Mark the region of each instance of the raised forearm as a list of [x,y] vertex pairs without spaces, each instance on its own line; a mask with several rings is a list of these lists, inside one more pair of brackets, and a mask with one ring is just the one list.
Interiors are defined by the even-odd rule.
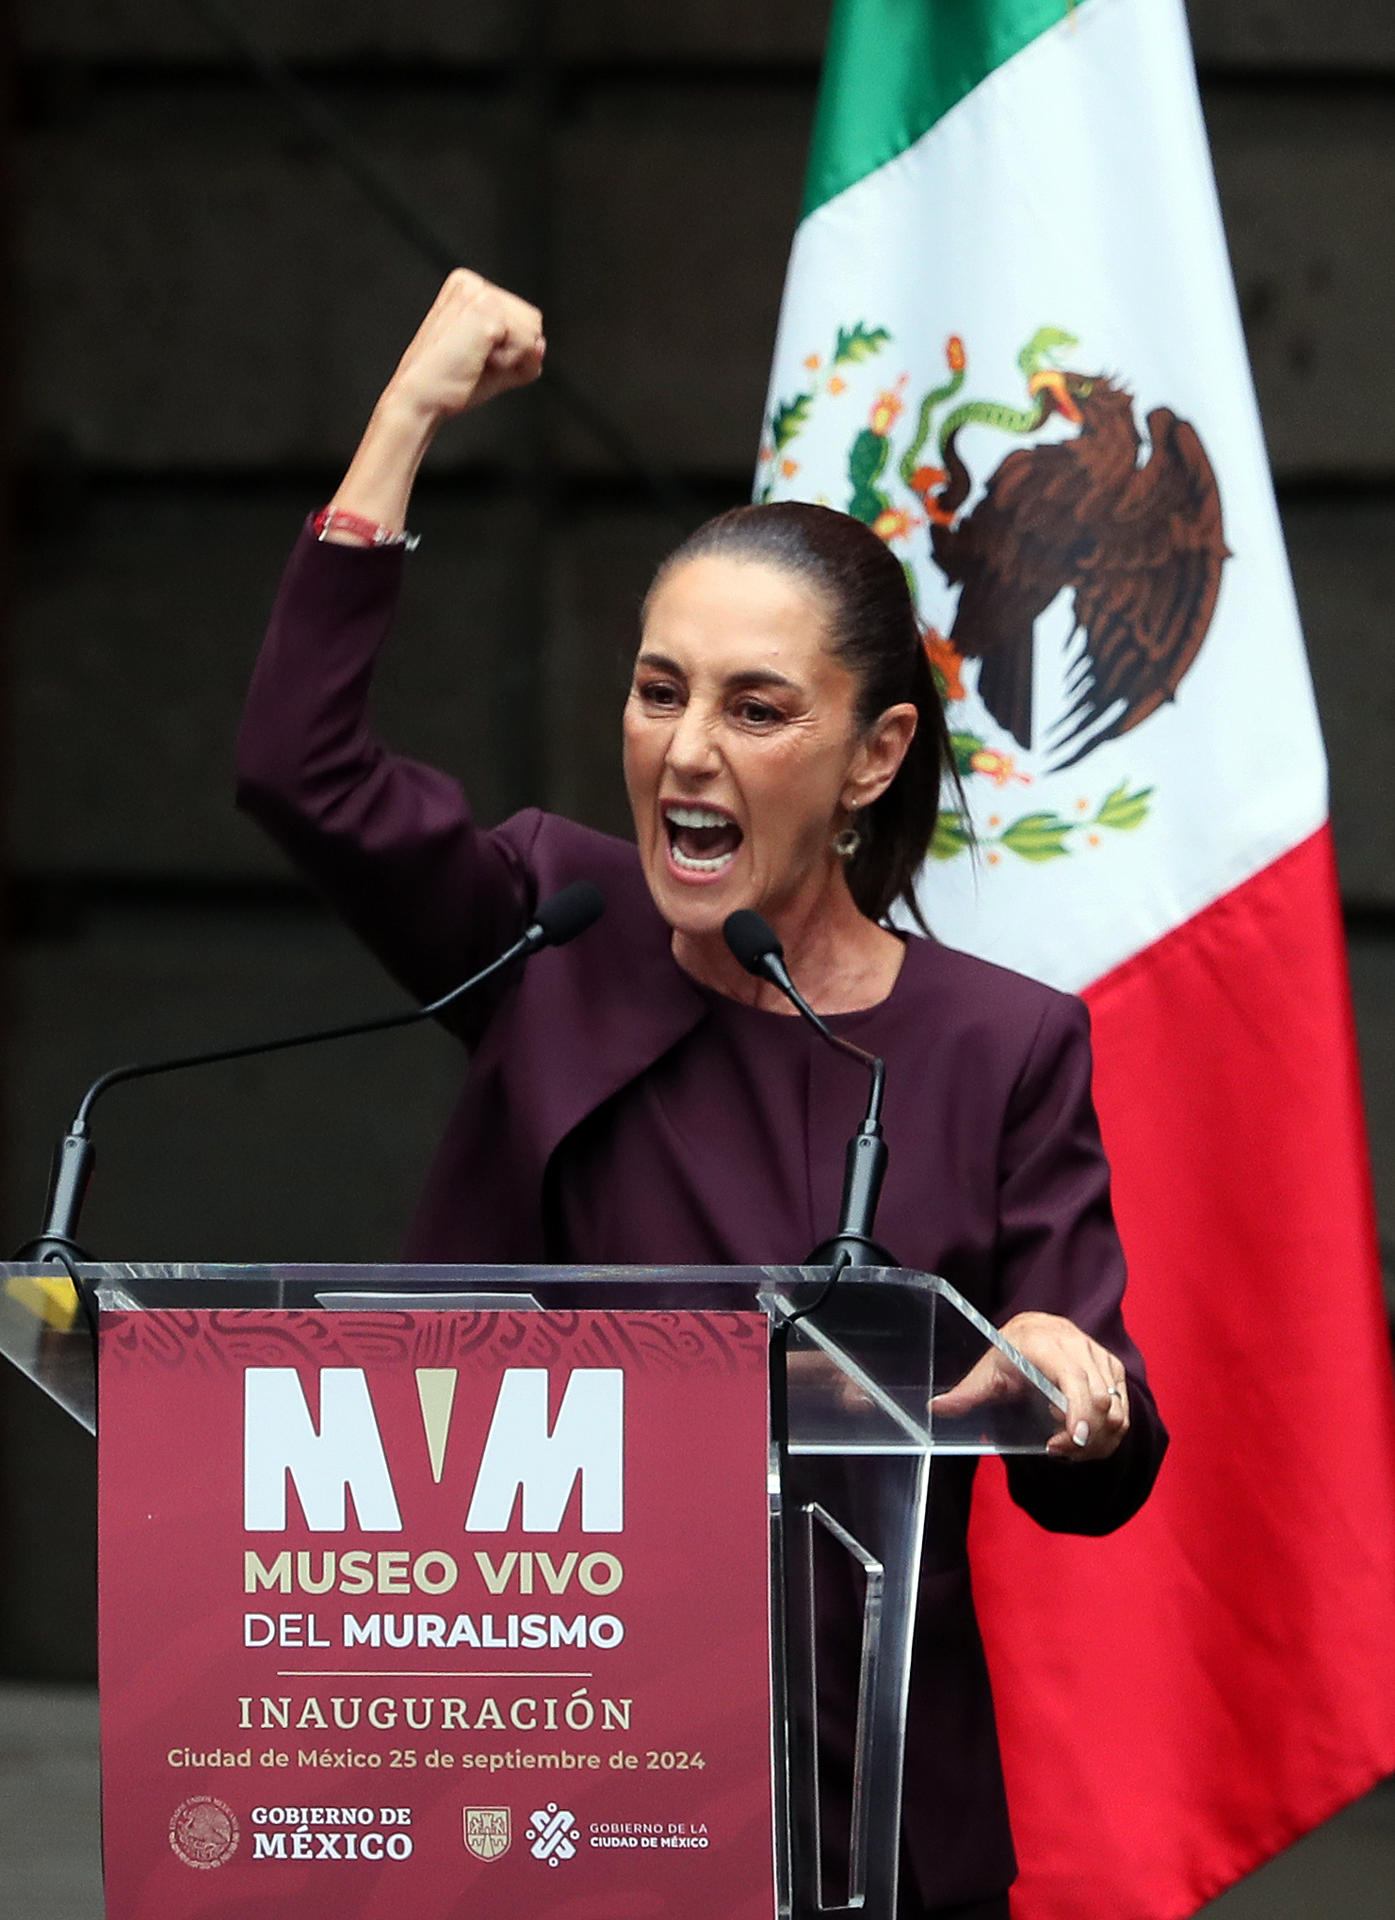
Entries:
[[[441,416],[431,414],[389,387],[380,397],[350,465],[330,504],[331,508],[346,512],[396,534],[405,530],[415,477],[441,423]],[[363,544],[352,534],[331,526],[324,537],[335,544]]]
[[[449,275],[377,403],[363,438],[330,506],[395,534],[404,530],[413,484],[422,461],[442,423],[540,375],[545,349],[539,310],[463,268]],[[362,544],[352,531],[331,527],[325,538],[338,544]]]

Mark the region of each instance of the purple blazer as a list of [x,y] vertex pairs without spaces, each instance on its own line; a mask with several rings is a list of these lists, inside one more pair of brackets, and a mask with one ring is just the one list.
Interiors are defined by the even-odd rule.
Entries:
[[[578,876],[596,880],[608,903],[601,925],[564,949],[545,950],[494,992],[464,1003],[455,1029],[470,1048],[470,1070],[427,1182],[405,1249],[412,1260],[523,1263],[548,1259],[544,1186],[569,1135],[701,1025],[710,1002],[676,964],[632,846],[539,811],[523,812],[493,831],[479,830],[455,781],[387,751],[367,720],[370,675],[394,614],[403,554],[323,545],[304,535],[290,560],[254,677],[239,743],[240,798],[409,991],[424,1000],[444,993],[517,937],[535,902]],[[1007,1467],[1013,1497],[1047,1528],[1101,1534],[1124,1522],[1148,1495],[1167,1441],[1120,1313],[1125,1267],[1110,1209],[1108,1174],[1091,1101],[1087,1012],[1078,1000],[929,940],[911,939],[893,1000],[866,1016],[857,1039],[889,1057],[884,1125],[892,1159],[877,1228],[905,1265],[941,1273],[998,1322],[1027,1307],[1070,1316],[1123,1360],[1130,1378],[1132,1432],[1110,1461],[1083,1465],[1017,1459]],[[976,1900],[1004,1889],[1015,1874],[986,1672],[972,1609],[965,1541],[974,1463],[956,1460],[936,1468],[907,1745],[905,1842],[922,1892],[931,1905]],[[811,1173],[836,1209],[844,1147],[866,1086],[860,1068],[832,1056],[818,1063],[830,1096],[812,1103]],[[736,1220],[723,1250],[667,1243],[662,1196],[641,1185],[623,1195],[628,1216],[653,1219],[653,1260],[797,1260],[806,1248],[764,1244],[765,1222]],[[693,1132],[713,1141],[713,1180],[721,1179],[722,1116]]]

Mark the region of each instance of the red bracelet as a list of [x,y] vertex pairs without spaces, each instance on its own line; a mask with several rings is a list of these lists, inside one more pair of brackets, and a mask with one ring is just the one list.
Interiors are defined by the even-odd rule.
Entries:
[[330,531],[339,531],[352,535],[367,547],[401,547],[409,551],[415,549],[419,543],[419,536],[403,531],[395,531],[341,508],[326,506],[315,515],[312,523],[317,539],[323,542]]

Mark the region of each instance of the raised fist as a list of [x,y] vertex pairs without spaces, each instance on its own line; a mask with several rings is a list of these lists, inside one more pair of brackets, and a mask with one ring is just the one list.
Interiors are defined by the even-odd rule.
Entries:
[[540,310],[495,286],[477,273],[461,268],[450,273],[392,376],[386,395],[438,421],[481,404],[501,392],[528,384],[541,373],[545,347]]

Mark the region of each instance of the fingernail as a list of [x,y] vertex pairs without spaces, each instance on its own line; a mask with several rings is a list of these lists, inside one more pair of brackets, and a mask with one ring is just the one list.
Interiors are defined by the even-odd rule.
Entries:
[[1073,1439],[1075,1444],[1080,1447],[1086,1446],[1090,1438],[1090,1428],[1087,1421],[1082,1420],[1076,1426],[1073,1433]]

